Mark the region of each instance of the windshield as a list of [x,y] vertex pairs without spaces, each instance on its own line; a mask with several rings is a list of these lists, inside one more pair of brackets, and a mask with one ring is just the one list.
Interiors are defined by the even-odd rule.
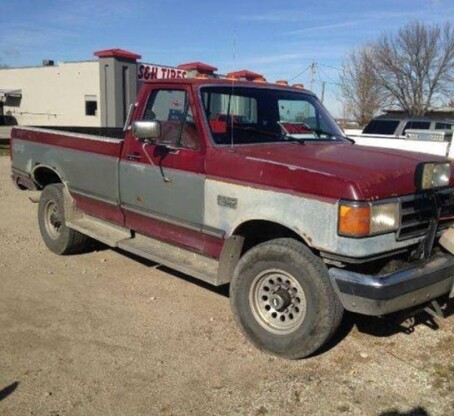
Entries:
[[314,96],[304,93],[264,88],[254,88],[231,86],[222,86],[218,87],[205,87],[201,89],[201,94],[206,117],[214,140],[217,144],[243,144],[294,141],[326,141],[341,140],[344,136],[334,120]]

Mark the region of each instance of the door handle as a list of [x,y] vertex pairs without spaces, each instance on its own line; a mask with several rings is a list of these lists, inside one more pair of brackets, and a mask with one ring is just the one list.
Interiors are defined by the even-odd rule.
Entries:
[[132,153],[134,154],[127,154],[126,157],[127,160],[136,161],[140,160],[141,159],[141,155],[136,153]]

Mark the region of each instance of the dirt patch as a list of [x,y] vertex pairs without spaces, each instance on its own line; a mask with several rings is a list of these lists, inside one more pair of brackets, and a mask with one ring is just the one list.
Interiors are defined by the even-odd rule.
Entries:
[[0,158],[0,414],[11,415],[207,415],[337,415],[450,415],[454,406],[452,358],[454,354],[454,317],[436,321],[436,325],[419,324],[412,333],[406,334],[378,319],[370,320],[352,315],[347,316],[334,342],[323,352],[307,360],[292,362],[269,356],[252,347],[241,335],[232,318],[225,288],[213,289],[190,278],[118,251],[96,247],[95,251],[75,256],[61,257],[48,252],[40,238],[36,221],[36,205],[30,203],[26,193],[15,190],[9,178],[9,158]]

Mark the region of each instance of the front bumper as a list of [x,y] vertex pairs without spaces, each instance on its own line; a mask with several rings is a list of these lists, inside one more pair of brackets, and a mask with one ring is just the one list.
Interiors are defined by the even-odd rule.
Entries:
[[449,254],[434,256],[427,264],[414,265],[406,269],[387,274],[375,276],[353,272],[337,268],[330,268],[329,274],[334,287],[345,309],[350,311],[367,315],[379,316],[417,306],[445,294],[454,295],[454,256]]

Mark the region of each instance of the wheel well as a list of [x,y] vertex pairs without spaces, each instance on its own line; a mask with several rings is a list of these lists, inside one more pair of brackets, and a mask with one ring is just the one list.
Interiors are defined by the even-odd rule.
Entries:
[[62,183],[61,179],[57,172],[51,168],[45,166],[41,166],[34,169],[33,174],[33,178],[39,189],[43,189],[46,185],[57,183]]
[[244,242],[242,251],[242,255],[251,248],[261,243],[278,238],[291,238],[304,243],[304,240],[294,231],[280,224],[264,220],[252,220],[242,224],[235,230],[234,234],[244,237]]

